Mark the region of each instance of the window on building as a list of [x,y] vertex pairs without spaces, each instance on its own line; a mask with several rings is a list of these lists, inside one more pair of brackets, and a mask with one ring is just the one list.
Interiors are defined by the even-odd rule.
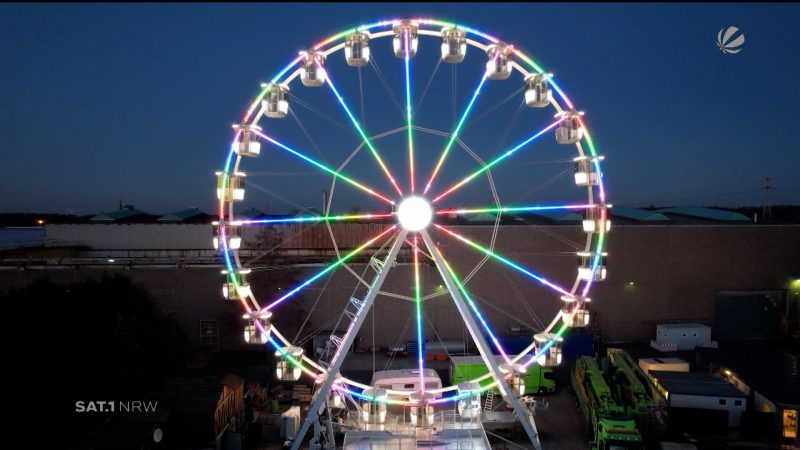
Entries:
[[742,406],[742,400],[735,400],[735,406]]
[[724,406],[727,405],[727,400],[725,399],[719,399],[719,405],[720,405]]
[[200,320],[200,342],[202,346],[212,351],[219,351],[219,325],[217,320]]
[[407,389],[411,389],[415,388],[415,384],[413,383],[409,384],[404,384],[404,388]]

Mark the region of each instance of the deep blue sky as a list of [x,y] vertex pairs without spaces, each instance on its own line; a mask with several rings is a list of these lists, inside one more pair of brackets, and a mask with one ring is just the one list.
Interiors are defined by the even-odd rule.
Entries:
[[[429,16],[460,22],[491,33],[517,45],[551,71],[585,115],[600,151],[608,157],[606,167],[611,203],[634,205],[682,203],[736,205],[761,203],[760,185],[765,174],[774,179],[773,203],[800,203],[800,152],[795,135],[800,114],[800,7],[795,4],[611,4],[451,4],[161,5],[0,5],[0,210],[90,213],[114,209],[120,199],[148,212],[164,213],[192,206],[213,210],[213,172],[221,166],[230,136],[230,128],[266,80],[307,44],[359,23],[402,16]],[[302,165],[264,159],[258,171],[298,171],[296,176],[262,176],[257,183],[299,204],[316,206],[325,177]],[[402,124],[402,118],[388,100],[369,105],[367,128],[372,134]],[[485,157],[500,151],[481,139],[501,134],[507,119],[492,115],[473,128],[471,138]],[[741,54],[725,55],[716,48],[717,31],[732,24],[739,27],[748,38]],[[528,166],[517,164],[502,169],[509,203],[524,195]],[[306,114],[301,120],[318,143],[335,144],[313,115]],[[292,206],[253,189],[247,192],[253,206],[270,205],[276,212]],[[464,67],[459,73],[459,110],[477,79]],[[400,60],[374,49],[382,70],[400,78]],[[449,89],[430,91],[422,108],[452,104]],[[420,61],[414,85],[418,95],[432,71]],[[542,115],[525,130],[512,131],[506,145],[547,123]],[[458,204],[485,203],[484,191],[460,196]],[[289,132],[285,139],[314,156],[307,142]],[[463,174],[470,161],[454,162],[452,180]],[[340,205],[344,208],[360,204],[352,191]],[[345,87],[350,104],[358,104],[358,91]],[[528,201],[558,201],[557,195],[520,199]],[[346,119],[333,105],[327,112],[343,123]],[[352,170],[367,170],[368,159]],[[438,155],[438,147],[418,156]],[[405,167],[395,167],[397,173],[405,176]],[[375,83],[376,96],[385,92]]]

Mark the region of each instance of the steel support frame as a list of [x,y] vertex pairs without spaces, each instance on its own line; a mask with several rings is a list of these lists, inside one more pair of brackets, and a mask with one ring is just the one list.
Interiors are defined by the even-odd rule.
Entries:
[[504,399],[513,409],[535,449],[540,450],[541,445],[532,415],[522,404],[510,388],[498,366],[491,348],[488,344],[466,303],[457,284],[456,284],[435,244],[426,230],[422,230],[420,233],[455,304],[468,330],[492,376],[499,386]]
[[332,386],[347,355],[347,350],[353,344],[354,340],[375,300],[392,267],[393,263],[405,241],[408,231],[401,230],[392,246],[380,270],[376,275],[364,299],[361,308],[351,323],[334,356],[322,383],[309,407],[307,416],[292,444],[291,450],[298,450],[312,424],[318,423],[319,413],[324,403],[326,404]]

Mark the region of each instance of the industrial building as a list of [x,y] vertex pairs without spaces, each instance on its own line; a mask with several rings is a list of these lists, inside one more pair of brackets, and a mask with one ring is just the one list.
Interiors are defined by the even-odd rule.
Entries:
[[[608,278],[594,287],[592,310],[594,331],[610,342],[651,341],[656,325],[671,322],[693,322],[712,326],[727,339],[729,332],[747,332],[749,337],[778,335],[781,317],[791,311],[799,296],[789,286],[800,277],[800,224],[768,225],[695,217],[687,224],[667,210],[656,214],[677,219],[655,220],[643,210],[623,209],[621,218],[616,220],[607,251]],[[156,214],[150,223],[86,223],[45,225],[39,248],[6,250],[0,262],[0,284],[6,288],[23,285],[45,274],[56,280],[73,280],[120,271],[150,289],[165,312],[175,312],[192,342],[200,344],[201,330],[235,309],[221,299],[220,259],[211,245],[214,230],[212,224],[159,221]],[[470,291],[499,331],[522,327],[536,328],[538,318],[552,317],[561,305],[539,286],[509,273],[490,261],[482,266],[470,283]],[[499,226],[495,249],[557,281],[574,279],[576,261],[565,253],[573,249],[562,240],[581,240],[581,230],[527,217],[524,222]],[[290,224],[276,232],[280,243],[263,265],[253,265],[272,274],[291,268],[297,281],[337,257],[327,230],[323,225]],[[321,285],[310,286],[293,304],[310,314],[310,323],[319,328],[340,311],[354,285],[354,277],[340,269],[329,279],[323,293]],[[454,308],[449,301],[426,302],[425,313],[442,340],[463,340],[464,331],[460,324],[447,320]],[[331,224],[339,249],[354,248],[387,225],[376,223]],[[459,272],[467,272],[482,259],[476,251],[441,234],[433,234]],[[363,336],[366,345],[389,346],[397,340],[405,323],[393,320],[376,330],[375,336]],[[478,242],[490,242],[493,226],[479,222],[472,224],[459,216],[452,228]],[[402,301],[379,301],[376,305],[377,317],[406,317],[410,306]],[[263,258],[263,250],[255,249],[256,229],[243,229],[242,259]],[[218,326],[220,349],[240,346],[240,329],[226,330]],[[410,274],[403,263],[386,283],[395,291],[403,289]],[[435,267],[423,264],[420,275],[435,286],[440,284]],[[774,306],[764,309],[763,295],[773,295]],[[741,316],[760,319],[741,325]],[[321,291],[322,299],[313,311],[311,307]],[[357,269],[363,259],[352,262]],[[253,276],[252,283],[258,284],[259,276]],[[788,320],[798,320],[796,311]]]

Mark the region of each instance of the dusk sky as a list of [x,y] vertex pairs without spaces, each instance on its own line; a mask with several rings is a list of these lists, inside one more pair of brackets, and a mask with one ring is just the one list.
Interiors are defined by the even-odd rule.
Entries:
[[[193,206],[211,212],[214,208],[214,171],[221,169],[231,137],[231,128],[258,92],[258,88],[310,43],[359,24],[399,17],[431,17],[461,23],[488,32],[516,45],[552,73],[585,116],[599,152],[607,157],[605,166],[610,204],[631,206],[688,204],[734,206],[761,205],[763,177],[773,179],[772,204],[800,204],[800,150],[795,133],[800,115],[800,7],[796,4],[423,4],[252,4],[0,5],[0,212],[49,212],[87,214],[116,209],[120,200],[157,215]],[[266,145],[252,180],[263,188],[248,190],[248,205],[287,211],[295,205],[318,206],[328,176],[282,155],[272,158]],[[531,111],[499,138],[518,104],[512,103],[508,115],[490,114],[472,126],[468,121],[464,138],[484,157],[492,156],[552,121],[552,115]],[[339,149],[327,155],[331,163],[358,144],[357,135],[335,137],[326,121],[293,104],[311,138],[288,129],[282,139],[314,156],[314,146]],[[558,189],[549,197],[526,196],[549,177],[526,172],[537,164],[532,152],[495,171],[508,202],[560,202]],[[366,129],[373,134],[404,125],[402,119],[368,66]],[[420,124],[451,113],[451,68],[443,66],[420,108]],[[438,42],[421,40],[413,92],[419,97],[434,68]],[[375,57],[398,98],[403,100],[401,60],[376,46]],[[747,37],[741,53],[726,55],[716,47],[718,30],[734,25]],[[310,103],[318,96],[326,115],[344,124],[347,119],[324,88],[291,91]],[[467,65],[458,68],[456,107],[461,111],[481,74]],[[391,191],[367,158],[347,169],[385,192]],[[359,105],[356,71],[339,68],[343,93],[352,105]],[[403,181],[407,172],[402,145],[385,142],[383,151]],[[521,85],[495,83],[476,108],[487,109]],[[418,158],[426,161],[419,171],[426,174],[442,147],[421,137]],[[444,178],[457,181],[474,163],[455,157]],[[476,189],[452,200],[458,204],[486,204],[485,193]],[[340,210],[359,205],[360,194],[344,190]],[[547,136],[539,154],[545,162],[554,137]],[[450,119],[438,128],[450,129]]]

